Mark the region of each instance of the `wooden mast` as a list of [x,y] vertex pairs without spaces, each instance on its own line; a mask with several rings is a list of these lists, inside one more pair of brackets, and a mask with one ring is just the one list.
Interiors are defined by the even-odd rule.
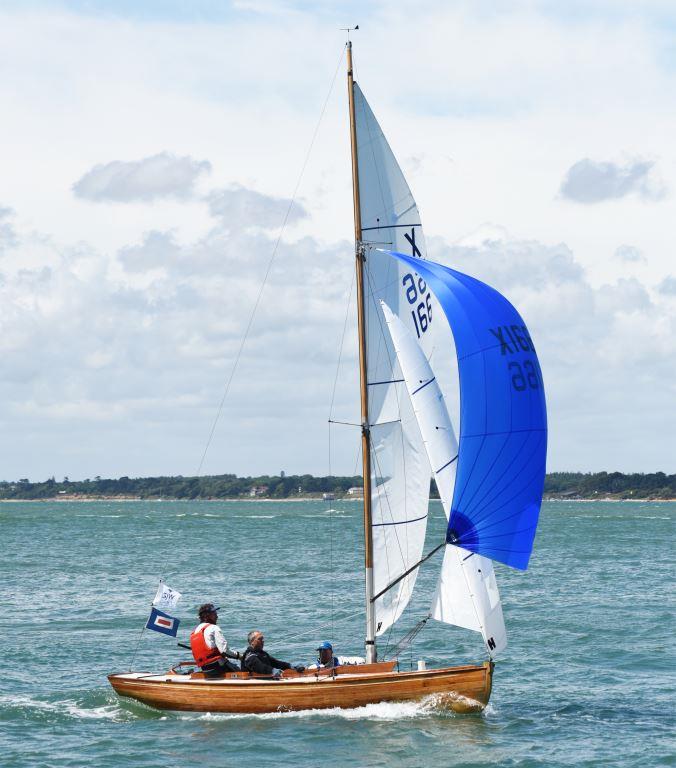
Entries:
[[366,630],[365,647],[366,663],[374,663],[377,657],[375,642],[375,606],[373,600],[374,593],[371,488],[370,429],[368,407],[366,336],[364,287],[364,263],[366,254],[362,241],[356,127],[354,97],[354,85],[352,59],[352,42],[347,40],[347,68],[350,127],[354,211],[356,271],[358,322],[362,440],[363,476],[363,488],[364,492],[363,513],[365,552],[365,588]]

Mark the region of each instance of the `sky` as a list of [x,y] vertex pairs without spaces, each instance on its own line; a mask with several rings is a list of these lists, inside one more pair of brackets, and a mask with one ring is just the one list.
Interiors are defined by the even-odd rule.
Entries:
[[[430,257],[491,283],[519,308],[539,349],[549,408],[549,471],[676,471],[676,208],[676,9],[672,2],[605,0],[583,2],[273,2],[269,0],[168,2],[0,1],[0,361],[0,480],[195,474],[200,466],[202,474],[354,474],[358,469],[358,434],[334,426],[329,450],[327,418],[358,422],[357,360],[352,289],[353,233],[343,27],[354,26],[355,74],[407,177],[420,209]],[[210,443],[212,425],[273,253],[274,257],[238,366]]]

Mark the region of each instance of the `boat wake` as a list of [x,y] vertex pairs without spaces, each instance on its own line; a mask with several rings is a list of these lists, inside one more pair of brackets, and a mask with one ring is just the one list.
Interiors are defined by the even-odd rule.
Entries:
[[24,694],[0,695],[0,718],[7,722],[31,721],[53,724],[75,720],[97,720],[115,722],[132,722],[138,720],[201,720],[213,722],[239,720],[286,720],[328,718],[345,720],[396,721],[418,719],[428,717],[457,717],[456,704],[461,700],[466,712],[478,711],[479,703],[456,695],[433,695],[417,702],[384,702],[348,709],[340,708],[316,709],[259,714],[233,713],[197,713],[160,711],[130,699],[121,700],[112,693],[98,691],[76,691],[66,698],[39,698]]
[[52,724],[73,720],[104,720],[116,722],[123,722],[142,718],[159,717],[163,714],[142,705],[126,708],[121,707],[118,697],[105,691],[73,692],[73,696],[66,698],[48,698],[42,699],[23,694],[7,695],[0,695],[0,719],[7,721],[35,721]]
[[395,721],[416,719],[433,716],[438,717],[455,717],[459,715],[453,705],[460,701],[465,712],[478,711],[482,708],[479,703],[463,696],[442,694],[430,696],[416,702],[381,702],[353,708],[340,708],[314,709],[258,714],[232,713],[174,713],[179,719],[193,720],[225,721],[246,719],[265,720],[323,718],[340,719],[344,720]]

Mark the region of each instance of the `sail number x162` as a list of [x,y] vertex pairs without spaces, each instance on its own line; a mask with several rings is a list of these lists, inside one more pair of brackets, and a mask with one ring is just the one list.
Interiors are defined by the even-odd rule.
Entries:
[[408,302],[412,307],[411,314],[418,338],[427,331],[432,321],[432,314],[431,295],[424,280],[418,276],[407,272],[402,279],[402,285],[405,290],[406,297]]

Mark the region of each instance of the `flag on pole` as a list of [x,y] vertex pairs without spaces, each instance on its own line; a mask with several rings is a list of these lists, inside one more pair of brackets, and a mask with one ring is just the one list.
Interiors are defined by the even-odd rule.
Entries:
[[152,605],[163,611],[174,611],[181,596],[181,593],[171,588],[163,582],[160,581],[156,595],[153,601]]
[[165,613],[153,607],[149,618],[145,628],[176,638],[180,620]]

